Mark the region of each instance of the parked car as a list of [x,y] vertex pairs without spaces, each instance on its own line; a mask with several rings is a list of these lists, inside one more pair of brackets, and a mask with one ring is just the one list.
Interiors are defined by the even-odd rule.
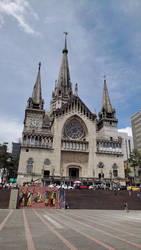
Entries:
[[80,189],[88,189],[88,186],[80,186]]
[[54,184],[51,184],[47,187],[54,187]]
[[87,188],[92,190],[95,189],[95,186],[93,185],[91,185]]
[[120,188],[120,190],[126,190],[126,186],[125,185],[121,185]]
[[61,188],[66,189],[68,188],[66,184],[63,184]]
[[128,186],[127,189],[128,192],[130,190],[135,191],[140,191],[140,187],[132,186]]
[[70,186],[68,186],[68,189],[74,189],[74,187]]

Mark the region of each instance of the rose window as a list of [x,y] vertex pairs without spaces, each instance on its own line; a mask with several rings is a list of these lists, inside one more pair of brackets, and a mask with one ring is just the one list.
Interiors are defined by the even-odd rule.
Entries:
[[69,137],[73,139],[79,139],[85,136],[85,133],[83,127],[80,122],[76,119],[75,118],[71,120],[66,124],[65,129],[65,136]]

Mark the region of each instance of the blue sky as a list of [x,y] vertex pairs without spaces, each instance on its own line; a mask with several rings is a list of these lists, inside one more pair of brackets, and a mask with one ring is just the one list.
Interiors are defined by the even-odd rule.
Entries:
[[73,86],[77,81],[79,90],[79,95],[92,112],[96,109],[97,114],[100,110],[102,101],[103,83],[103,76],[106,75],[107,79],[107,84],[112,105],[116,110],[116,114],[119,121],[118,128],[127,131],[131,133],[130,116],[140,109],[141,79],[141,27],[141,0],[120,0],[116,1],[110,0],[39,0],[0,0],[0,84],[1,88],[0,93],[0,142],[7,141],[10,143],[17,140],[21,135],[24,117],[24,112],[28,98],[31,96],[37,73],[39,60],[42,62],[41,71],[42,93],[45,103],[46,110],[49,110],[52,90],[54,89],[54,83],[58,76],[62,58],[62,51],[64,44],[64,40],[63,31],[69,32],[68,39],[68,55],[71,79]]

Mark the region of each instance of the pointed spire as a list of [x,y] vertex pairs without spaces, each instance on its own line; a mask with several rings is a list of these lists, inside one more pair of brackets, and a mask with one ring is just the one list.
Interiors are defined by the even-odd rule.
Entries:
[[110,101],[110,100],[107,87],[106,80],[106,76],[104,76],[104,88],[103,93],[102,106],[101,111],[105,110],[107,113],[112,113],[113,111]]
[[27,108],[36,109],[43,109],[44,101],[42,98],[41,89],[41,82],[40,73],[41,63],[39,63],[39,65],[37,77],[33,90],[32,95],[33,96],[29,98],[27,104]]
[[40,104],[42,100],[41,89],[41,82],[40,73],[41,63],[39,63],[39,65],[37,77],[35,84],[33,89],[32,96],[33,103],[38,104]]
[[57,88],[57,92],[60,96],[60,92],[62,96],[67,96],[72,92],[70,78],[69,67],[68,62],[68,58],[67,56],[68,52],[67,47],[67,43],[66,36],[69,34],[66,32],[64,32],[65,36],[65,43],[63,51],[62,50],[63,55],[62,62],[59,74]]
[[77,96],[78,96],[78,84],[76,82],[75,87],[75,91],[74,95]]
[[113,128],[117,127],[118,120],[116,118],[115,113],[115,109],[113,109],[111,105],[109,96],[106,82],[106,76],[104,76],[104,85],[103,96],[101,112],[98,113],[99,118],[98,121],[97,126],[98,130],[102,129],[105,126],[112,126]]
[[67,45],[67,39],[66,38],[68,34],[68,32],[64,32],[65,36],[65,43],[64,48],[62,52],[68,54]]

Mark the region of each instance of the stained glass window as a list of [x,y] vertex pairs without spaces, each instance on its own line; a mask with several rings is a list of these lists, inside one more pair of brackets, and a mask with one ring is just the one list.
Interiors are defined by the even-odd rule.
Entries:
[[74,118],[68,122],[65,128],[65,136],[69,137],[73,139],[77,139],[81,138],[85,136],[85,134],[82,124],[76,119]]

